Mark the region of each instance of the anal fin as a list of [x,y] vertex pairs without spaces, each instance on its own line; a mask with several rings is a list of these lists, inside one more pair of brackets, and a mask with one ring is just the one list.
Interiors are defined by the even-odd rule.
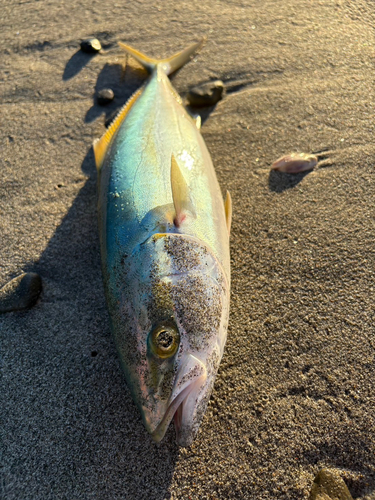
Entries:
[[100,139],[94,140],[93,144],[96,166],[99,171],[104,161],[105,156],[112,139],[124,120],[126,116],[135,102],[141,94],[143,90],[143,86],[142,88],[135,92],[121,109],[107,130]]

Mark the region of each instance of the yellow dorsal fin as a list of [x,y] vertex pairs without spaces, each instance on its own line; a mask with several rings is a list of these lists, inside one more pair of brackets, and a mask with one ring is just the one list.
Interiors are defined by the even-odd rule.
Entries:
[[225,203],[225,210],[226,222],[228,233],[229,236],[230,234],[232,217],[232,201],[231,196],[229,191],[227,190],[226,194]]
[[143,86],[131,96],[126,103],[121,109],[111,124],[101,138],[94,141],[93,146],[95,157],[96,166],[99,171],[104,161],[105,156],[112,139],[114,135],[119,128],[129,111],[137,99],[141,94],[143,90]]
[[173,154],[172,153],[171,160],[171,183],[173,202],[175,210],[175,214],[174,223],[176,227],[179,227],[186,217],[186,211],[188,211],[195,216],[195,212],[190,199],[188,186],[177,162]]

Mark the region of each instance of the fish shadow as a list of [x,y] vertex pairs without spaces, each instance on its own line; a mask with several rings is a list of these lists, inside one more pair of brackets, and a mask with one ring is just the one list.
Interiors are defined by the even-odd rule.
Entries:
[[[172,424],[160,444],[154,443],[146,430],[126,384],[111,334],[102,281],[99,239],[97,225],[96,172],[93,151],[90,147],[81,165],[82,172],[88,176],[69,209],[37,262],[30,262],[23,270],[37,272],[42,276],[43,292],[36,306],[29,311],[16,313],[19,332],[27,332],[28,339],[22,337],[19,350],[27,352],[27,366],[22,367],[29,382],[24,395],[9,393],[10,403],[21,420],[20,427],[33,430],[23,433],[22,443],[14,432],[10,434],[9,442],[14,463],[12,473],[18,485],[18,498],[25,498],[30,490],[39,498],[48,498],[52,487],[54,498],[120,498],[164,500],[171,497],[169,491],[179,453]],[[106,64],[98,76],[96,90],[110,85],[116,95],[115,102],[106,108],[98,106],[95,102],[86,115],[86,122],[94,119],[105,110],[107,119],[145,82],[145,72],[128,66],[123,77],[121,64]],[[75,54],[67,65],[64,78],[72,78],[91,57],[84,54]],[[55,188],[56,200],[66,186],[62,185]],[[43,418],[36,419],[34,415],[39,415],[43,401]]]
[[273,170],[270,170],[268,184],[270,190],[277,193],[281,193],[286,190],[291,189],[298,185],[311,171],[302,172],[298,174],[290,174]]
[[[19,491],[19,498],[27,497],[26,488],[30,488],[38,498],[48,498],[52,484],[55,498],[131,498],[135,500],[149,498],[160,500],[167,498],[179,451],[175,441],[174,430],[170,427],[162,443],[155,444],[143,426],[139,412],[133,402],[122,372],[110,330],[102,283],[96,204],[96,176],[92,148],[90,148],[81,166],[83,172],[89,176],[38,261],[30,263],[24,271],[37,271],[43,279],[43,292],[38,304],[27,312],[17,313],[17,322],[31,338],[32,344],[28,349],[28,378],[32,383],[26,396],[14,395],[14,405],[17,409],[17,415],[23,415],[22,425],[34,431],[25,434],[20,445],[15,434],[11,439],[14,443],[15,454],[12,458],[19,464],[14,471],[24,491]],[[33,416],[39,414],[42,400],[44,418],[37,421]],[[42,443],[54,443],[52,453],[50,446]],[[56,189],[57,199],[60,191]]]
[[[124,57],[124,64],[118,63],[106,63],[98,76],[95,86],[95,90],[92,107],[87,111],[84,122],[89,123],[95,120],[104,113],[106,125],[108,126],[117,113],[135,91],[141,87],[147,77],[147,73],[143,70],[129,66],[126,62],[126,58]],[[111,88],[115,96],[114,100],[106,106],[102,106],[97,103],[97,93],[101,90],[107,88]]]

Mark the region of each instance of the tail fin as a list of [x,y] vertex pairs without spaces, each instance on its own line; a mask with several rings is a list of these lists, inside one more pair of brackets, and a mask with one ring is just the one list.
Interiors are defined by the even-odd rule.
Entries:
[[119,46],[134,58],[150,73],[159,65],[162,65],[164,70],[168,76],[180,68],[189,61],[198,50],[204,45],[206,38],[203,39],[196,43],[166,59],[154,59],[147,56],[135,49],[119,41]]

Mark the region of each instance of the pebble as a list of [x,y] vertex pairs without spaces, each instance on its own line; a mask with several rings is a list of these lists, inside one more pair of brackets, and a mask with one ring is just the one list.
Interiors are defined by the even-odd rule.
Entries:
[[42,290],[42,283],[41,278],[37,273],[31,272],[23,273],[13,279],[0,289],[0,313],[4,313],[8,312],[21,310],[30,308],[34,306]]
[[321,469],[316,476],[311,490],[309,500],[353,500],[353,499],[344,481],[341,477],[338,472],[326,469]]
[[220,80],[210,82],[206,83],[193,87],[189,92],[187,96],[188,101],[191,106],[198,107],[211,106],[217,103],[222,97],[224,89],[224,83]]
[[107,88],[100,90],[97,94],[97,102],[98,104],[103,106],[109,104],[114,98],[114,94],[113,90],[109,88]]
[[99,52],[102,49],[101,44],[99,40],[95,38],[91,38],[89,39],[83,40],[80,45],[82,51],[86,53],[91,53],[91,54]]
[[303,153],[291,153],[281,157],[272,164],[271,169],[282,172],[288,173],[295,174],[314,169],[318,161],[317,157],[315,155]]

